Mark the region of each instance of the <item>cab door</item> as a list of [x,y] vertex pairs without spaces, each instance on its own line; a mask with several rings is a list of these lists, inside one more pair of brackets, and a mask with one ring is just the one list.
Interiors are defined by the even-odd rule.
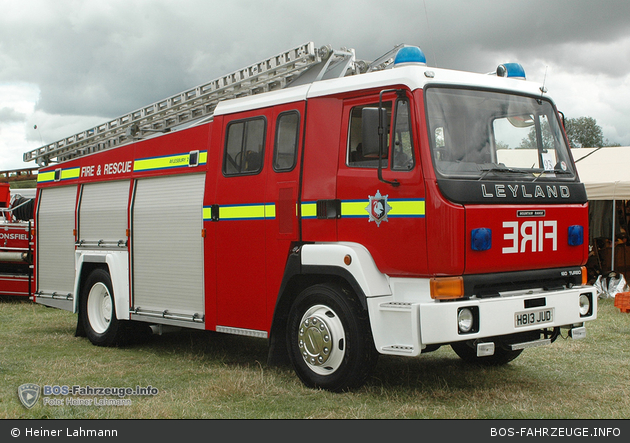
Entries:
[[264,331],[266,310],[265,241],[265,222],[271,208],[265,204],[267,181],[265,163],[269,134],[270,115],[259,110],[223,116],[218,122],[222,127],[222,158],[221,171],[218,175],[214,203],[212,207],[214,226],[216,261],[216,331],[242,333],[244,330]]
[[299,150],[305,104],[301,101],[223,117],[223,156],[222,171],[218,176],[214,206],[214,230],[216,253],[217,321],[216,326],[218,331],[265,336],[269,330],[277,296],[290,250],[299,235],[297,213],[299,173]]
[[274,309],[290,251],[295,242],[299,239],[299,231],[297,211],[300,171],[300,157],[302,141],[303,123],[305,112],[305,103],[301,101],[275,107],[273,115],[273,144],[270,150],[267,178],[266,202],[273,210],[273,217],[268,217],[265,222],[266,232],[266,244],[267,312],[267,326],[271,325]]
[[[382,94],[345,100],[344,105],[342,134],[348,134],[341,139],[337,187],[337,197],[341,205],[341,216],[338,220],[338,241],[350,241],[362,244],[369,250],[381,272],[391,275],[418,275],[426,272],[427,267],[425,221],[425,191],[420,166],[418,128],[418,120],[413,111],[411,94],[402,90],[391,90]],[[381,117],[383,146],[380,152],[364,140],[364,132],[369,132],[367,117],[369,110],[378,111],[380,101],[382,105]]]

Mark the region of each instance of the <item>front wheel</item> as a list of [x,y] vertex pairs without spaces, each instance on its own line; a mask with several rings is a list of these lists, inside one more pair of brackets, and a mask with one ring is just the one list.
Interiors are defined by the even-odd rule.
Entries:
[[306,386],[325,389],[336,392],[355,388],[364,383],[376,364],[378,356],[373,343],[368,317],[353,293],[335,284],[321,284],[307,288],[297,298],[290,312],[287,333],[290,357],[297,374]]
[[103,346],[113,346],[119,343],[124,334],[122,324],[116,317],[111,279],[109,273],[105,270],[101,268],[96,268],[88,277],[82,291],[80,313],[87,337],[94,345]]

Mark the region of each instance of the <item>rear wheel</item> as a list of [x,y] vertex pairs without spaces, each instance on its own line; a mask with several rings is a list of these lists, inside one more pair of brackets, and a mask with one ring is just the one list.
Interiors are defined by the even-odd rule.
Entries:
[[452,343],[451,346],[455,353],[462,359],[468,363],[489,366],[500,366],[508,363],[516,358],[522,353],[523,349],[515,350],[509,350],[503,347],[495,345],[495,351],[493,355],[489,356],[477,356],[477,352],[473,341],[466,341],[464,342],[460,342]]
[[113,346],[119,343],[124,334],[124,327],[116,317],[112,286],[109,273],[105,270],[101,268],[96,268],[88,277],[82,291],[80,313],[85,330],[86,335],[93,344],[100,346]]
[[335,284],[321,284],[307,288],[297,298],[290,312],[287,333],[290,357],[297,374],[306,386],[325,389],[337,392],[355,388],[364,383],[376,364],[378,356],[373,343],[368,317],[353,293]]

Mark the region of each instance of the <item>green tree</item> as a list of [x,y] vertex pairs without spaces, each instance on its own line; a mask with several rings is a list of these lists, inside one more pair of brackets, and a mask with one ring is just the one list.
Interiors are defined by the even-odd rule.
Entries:
[[568,118],[565,122],[565,128],[569,142],[571,147],[575,148],[584,147],[600,147],[609,145],[604,140],[603,131],[594,118],[590,117],[581,117],[577,118]]
[[[543,116],[540,123],[542,146],[543,149],[554,149],[554,140],[549,123],[546,118]],[[533,125],[526,138],[522,139],[521,143],[518,148],[538,149],[538,141],[537,136],[536,129]]]

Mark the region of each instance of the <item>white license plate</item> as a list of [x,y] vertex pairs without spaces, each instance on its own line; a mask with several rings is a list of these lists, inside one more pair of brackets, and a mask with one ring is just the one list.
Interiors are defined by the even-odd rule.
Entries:
[[554,321],[554,308],[548,308],[544,309],[530,311],[520,312],[515,313],[515,328],[541,324],[550,323]]

